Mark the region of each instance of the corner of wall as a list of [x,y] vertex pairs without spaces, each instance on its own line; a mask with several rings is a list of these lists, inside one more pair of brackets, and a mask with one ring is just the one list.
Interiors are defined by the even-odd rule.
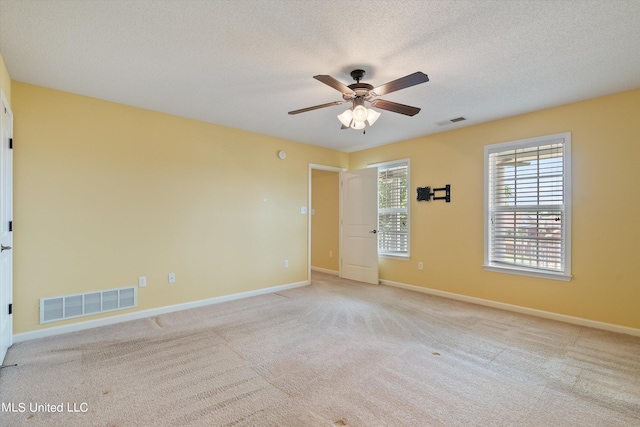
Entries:
[[1,51],[0,54],[0,91],[3,93],[10,107],[11,105],[11,81],[8,70],[5,63]]

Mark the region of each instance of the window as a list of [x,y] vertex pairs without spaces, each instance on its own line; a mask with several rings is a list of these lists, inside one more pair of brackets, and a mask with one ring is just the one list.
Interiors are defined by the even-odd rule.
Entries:
[[378,249],[380,255],[386,256],[409,257],[409,159],[404,160],[377,164],[372,166],[378,167]]
[[485,269],[490,270],[570,281],[570,234],[571,224],[570,199],[571,195],[570,148],[571,133],[548,136],[485,146]]

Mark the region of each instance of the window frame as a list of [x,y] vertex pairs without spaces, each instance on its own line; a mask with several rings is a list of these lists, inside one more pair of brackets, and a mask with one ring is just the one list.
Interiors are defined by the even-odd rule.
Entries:
[[[571,220],[572,216],[571,209],[572,188],[571,179],[571,132],[555,134],[488,145],[484,146],[484,270],[489,271],[565,281],[570,281],[572,277],[571,272]],[[491,246],[492,242],[491,225],[492,210],[490,205],[492,188],[490,188],[490,155],[494,153],[548,145],[559,139],[563,139],[563,201],[561,205],[563,213],[562,229],[564,249],[563,258],[563,271],[554,271],[533,267],[497,263],[491,260]]]
[[[376,167],[378,170],[378,183],[380,178],[380,171],[386,169],[406,164],[407,170],[407,185],[406,189],[407,193],[407,206],[406,210],[407,220],[407,249],[406,253],[398,252],[386,252],[381,250],[379,246],[379,240],[378,243],[378,254],[379,258],[385,258],[405,260],[410,260],[410,250],[411,246],[410,237],[411,236],[410,229],[411,216],[410,211],[411,201],[410,197],[411,193],[410,178],[410,159],[408,158],[395,160],[372,164],[370,164],[366,167]],[[380,187],[378,186],[378,200],[376,204],[378,221],[378,232],[380,229],[380,207],[379,209]]]

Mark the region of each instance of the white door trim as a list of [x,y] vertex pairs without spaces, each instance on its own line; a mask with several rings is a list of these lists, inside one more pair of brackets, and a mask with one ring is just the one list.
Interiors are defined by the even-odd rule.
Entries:
[[13,114],[4,93],[0,90],[0,182],[2,186],[0,190],[0,243],[10,249],[2,252],[0,259],[0,365],[4,360],[7,349],[13,344],[13,327],[12,316],[9,312],[9,308],[12,303],[13,279],[13,252],[11,248],[13,241],[12,230],[8,227],[13,218],[13,154],[8,141],[13,137]]

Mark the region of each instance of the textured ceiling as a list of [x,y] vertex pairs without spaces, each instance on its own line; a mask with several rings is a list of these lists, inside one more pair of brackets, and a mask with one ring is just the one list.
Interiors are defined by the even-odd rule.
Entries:
[[[640,0],[556,1],[481,0],[469,1],[360,1],[312,0],[209,1],[171,0],[49,1],[0,0],[0,48],[12,79],[38,85],[348,152],[640,87]],[[385,95],[383,99],[423,108],[417,116],[409,117],[385,111],[368,131],[342,130],[336,117],[346,106],[335,106],[291,116],[288,111],[342,99],[339,92],[311,78],[318,74],[328,74],[347,84],[354,83],[348,72],[361,67],[368,73],[363,81],[377,86],[419,70],[429,75],[430,82]],[[463,115],[468,121],[447,125],[437,124]]]

